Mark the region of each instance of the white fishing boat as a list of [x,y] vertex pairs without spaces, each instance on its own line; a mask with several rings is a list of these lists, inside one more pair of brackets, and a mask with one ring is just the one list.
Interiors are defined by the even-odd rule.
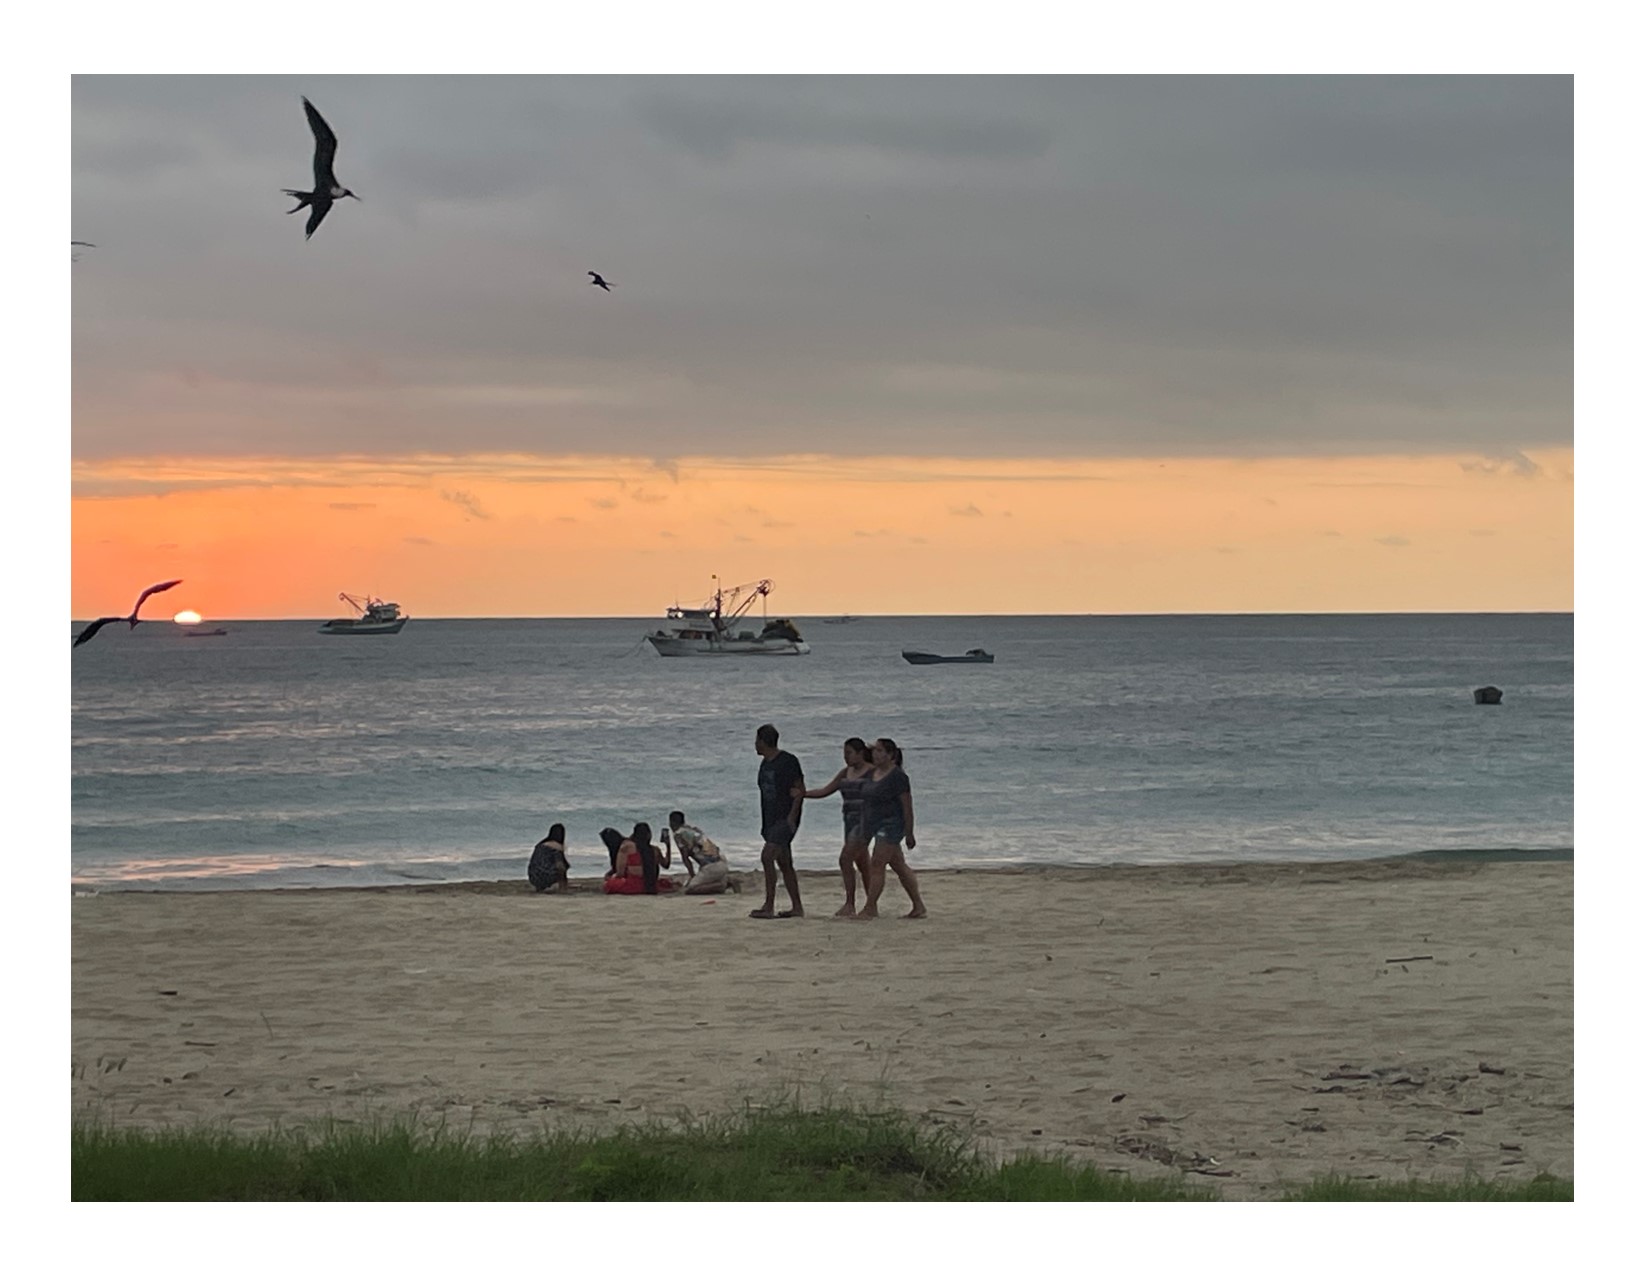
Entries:
[[399,605],[369,596],[359,597],[340,592],[339,599],[354,608],[356,615],[327,621],[318,629],[321,634],[346,635],[378,635],[399,633],[409,618],[401,613]]
[[[806,655],[811,649],[793,622],[788,619],[769,619],[766,615],[766,600],[773,582],[764,580],[727,589],[719,587],[701,608],[674,606],[667,609],[665,626],[644,636],[661,656],[760,655]],[[759,621],[747,613],[758,598],[763,599],[763,615]]]

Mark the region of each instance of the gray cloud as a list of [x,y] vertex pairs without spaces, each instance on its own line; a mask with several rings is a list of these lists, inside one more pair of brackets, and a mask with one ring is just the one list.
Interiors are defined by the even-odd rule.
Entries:
[[1410,540],[1400,535],[1388,535],[1376,538],[1376,543],[1389,547],[1402,548],[1410,546]]
[[335,510],[344,511],[362,511],[376,508],[376,502],[329,502],[328,507]]
[[948,511],[952,516],[965,517],[984,517],[983,511],[971,502],[966,505],[949,507]]
[[1543,472],[1540,466],[1522,452],[1515,449],[1504,455],[1486,457],[1481,460],[1462,462],[1461,467],[1464,472],[1496,475],[1507,474],[1525,478],[1540,477]]
[[[1496,460],[1571,441],[1572,109],[1567,77],[196,77],[76,75],[71,83],[74,235],[100,244],[74,268],[73,340],[75,456],[454,453],[771,456],[804,452],[985,456],[1473,452]],[[313,98],[339,133],[338,175],[367,200],[338,208],[309,243],[277,188],[307,181],[310,150],[299,94]],[[611,296],[588,287],[587,268],[623,281]]]
[[470,493],[460,490],[442,490],[439,494],[441,499],[457,506],[470,516],[483,521],[491,517],[482,507],[477,497]]

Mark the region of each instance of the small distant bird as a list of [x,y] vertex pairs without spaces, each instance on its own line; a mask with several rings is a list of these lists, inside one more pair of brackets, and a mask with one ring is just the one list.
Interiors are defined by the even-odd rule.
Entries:
[[609,283],[598,273],[594,271],[586,271],[591,277],[591,285],[600,287],[605,291],[611,291]]
[[308,192],[284,188],[283,193],[299,200],[298,204],[288,211],[288,216],[309,205],[312,211],[306,226],[306,240],[312,236],[336,200],[346,197],[360,199],[351,191],[339,186],[333,172],[333,162],[337,147],[336,136],[323,118],[305,96],[302,101],[315,142],[313,165],[314,190]]
[[[98,245],[84,241],[71,241],[71,247],[77,246],[89,248],[94,248]],[[75,254],[71,253],[71,260],[78,260],[80,254]]]
[[151,586],[140,594],[130,614],[126,616],[106,616],[92,621],[74,638],[73,646],[78,646],[87,642],[104,626],[110,623],[125,621],[133,629],[139,621],[139,612],[145,600],[152,594],[170,589],[181,583],[182,579],[175,579]]

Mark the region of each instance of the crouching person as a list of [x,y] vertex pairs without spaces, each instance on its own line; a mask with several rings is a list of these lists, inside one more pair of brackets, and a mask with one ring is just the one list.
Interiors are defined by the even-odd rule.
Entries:
[[686,824],[684,812],[672,811],[668,817],[668,830],[664,833],[667,845],[673,840],[690,875],[684,892],[690,894],[719,894],[731,889],[738,892],[738,883],[731,878],[728,865],[717,844],[695,826]]
[[527,869],[528,882],[536,892],[552,891],[566,892],[569,867],[565,847],[565,831],[563,823],[556,823],[550,827],[546,837],[536,844],[532,852]]

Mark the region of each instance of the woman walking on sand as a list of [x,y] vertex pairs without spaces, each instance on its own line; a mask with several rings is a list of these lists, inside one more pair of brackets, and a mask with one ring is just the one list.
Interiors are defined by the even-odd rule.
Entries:
[[872,843],[865,907],[857,914],[861,920],[878,916],[877,903],[884,887],[886,871],[891,868],[910,898],[912,907],[904,919],[921,919],[927,916],[920,894],[916,875],[906,862],[900,842],[903,835],[904,847],[915,849],[914,820],[910,783],[902,767],[902,753],[892,739],[878,738],[871,749],[872,768],[865,778],[863,792],[863,823],[866,840]]
[[847,901],[834,915],[838,917],[854,917],[856,909],[856,869],[865,882],[869,899],[870,853],[863,824],[863,789],[872,768],[871,753],[864,741],[858,737],[850,737],[843,745],[844,766],[830,782],[821,788],[804,792],[804,798],[824,798],[835,792],[841,792],[844,827],[844,844],[839,857],[839,864]]

